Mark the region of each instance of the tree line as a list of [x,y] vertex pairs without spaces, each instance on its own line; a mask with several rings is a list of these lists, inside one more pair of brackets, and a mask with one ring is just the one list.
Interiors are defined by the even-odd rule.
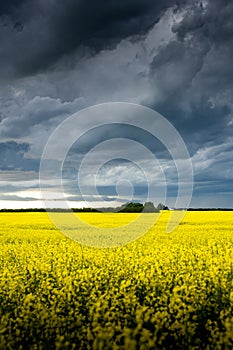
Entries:
[[160,203],[155,207],[153,202],[147,202],[143,205],[142,203],[134,202],[129,202],[124,204],[119,207],[114,208],[114,207],[92,208],[74,208],[70,209],[54,208],[50,208],[46,209],[42,208],[38,208],[18,209],[1,209],[0,212],[70,212],[71,210],[74,212],[105,212],[126,213],[135,213],[144,212],[149,213],[160,212],[160,210],[168,210],[169,208],[165,205],[161,203]]

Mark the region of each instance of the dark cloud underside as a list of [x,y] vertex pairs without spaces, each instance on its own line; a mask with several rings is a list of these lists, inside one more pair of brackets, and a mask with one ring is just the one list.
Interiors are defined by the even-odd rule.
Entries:
[[112,1],[101,1],[69,0],[65,2],[57,1],[14,1],[1,6],[0,10],[2,14],[0,21],[0,35],[3,39],[1,44],[0,61],[7,67],[7,71],[3,70],[1,74],[10,76],[15,74],[20,76],[34,73],[46,69],[55,63],[62,57],[70,54],[77,50],[93,53],[107,47],[112,47],[122,39],[134,35],[138,35],[146,32],[154,23],[158,21],[163,12],[170,6],[178,5],[184,1],[180,0],[174,1],[170,0],[162,1],[146,0],[142,1],[138,0],[130,0],[122,2],[116,0]]

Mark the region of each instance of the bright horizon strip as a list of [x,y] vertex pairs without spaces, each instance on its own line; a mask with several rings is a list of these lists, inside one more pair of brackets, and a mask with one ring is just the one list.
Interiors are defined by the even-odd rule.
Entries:
[[[8,210],[15,209],[45,209],[45,207],[43,201],[39,200],[32,201],[8,200],[0,200],[0,210],[4,209]],[[206,209],[210,208],[217,209],[233,209],[231,206],[226,206],[222,205],[216,206],[216,205],[212,207],[207,205],[194,205],[190,204],[189,208],[201,208]],[[76,209],[84,208],[86,207],[85,202],[71,201],[69,201],[70,206],[73,208],[78,208]],[[51,202],[51,209],[56,208],[58,208],[58,203],[60,202],[56,200]],[[92,202],[95,204],[95,208],[99,208],[103,207],[101,202]],[[115,203],[115,206],[119,206],[122,205],[122,202],[118,203]],[[154,203],[156,207],[156,205],[158,203]],[[112,205],[108,205],[112,207],[114,206]],[[52,202],[55,204],[53,205],[52,206]]]
[[[0,210],[3,209],[35,209],[33,208],[40,209],[45,209],[45,207],[44,202],[40,200],[30,201],[26,201],[14,200],[16,201],[10,200],[4,200],[0,201]],[[80,208],[87,207],[85,201],[68,201],[68,202],[72,208]],[[63,209],[62,205],[64,201],[55,200],[51,200],[51,209],[54,208],[59,208]],[[103,203],[101,202],[93,202],[93,203],[92,207],[97,208],[101,208]],[[122,202],[113,202],[115,203],[114,208],[123,204]],[[108,202],[111,204],[109,206],[113,207],[112,202]]]

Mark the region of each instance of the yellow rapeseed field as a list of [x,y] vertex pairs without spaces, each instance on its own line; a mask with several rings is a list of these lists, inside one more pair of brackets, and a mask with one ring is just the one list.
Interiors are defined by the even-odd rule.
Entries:
[[[233,212],[187,212],[181,224],[171,233],[164,232],[171,212],[164,211],[155,225],[144,235],[135,241],[117,248],[94,248],[83,246],[63,235],[51,222],[46,213],[0,213],[0,257],[1,261],[0,302],[1,327],[0,332],[0,349],[22,350],[43,349],[51,350],[56,349],[134,350],[177,349],[233,349]],[[131,220],[136,214],[92,214],[82,213],[80,217],[98,227],[109,227],[121,225]],[[142,214],[146,217],[155,214]]]

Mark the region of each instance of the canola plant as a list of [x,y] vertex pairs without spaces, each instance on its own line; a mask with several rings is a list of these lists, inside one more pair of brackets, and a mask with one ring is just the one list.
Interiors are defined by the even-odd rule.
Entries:
[[[81,245],[65,236],[51,223],[46,213],[0,213],[0,257],[1,261],[0,298],[0,349],[14,350],[35,349],[47,350],[60,349],[107,350],[204,349],[233,349],[233,212],[187,212],[181,224],[170,234],[165,231],[170,212],[165,210],[153,227],[143,236],[129,244],[113,248],[93,248]],[[98,227],[109,227],[124,224],[134,218],[135,214],[81,213],[81,218]]]

